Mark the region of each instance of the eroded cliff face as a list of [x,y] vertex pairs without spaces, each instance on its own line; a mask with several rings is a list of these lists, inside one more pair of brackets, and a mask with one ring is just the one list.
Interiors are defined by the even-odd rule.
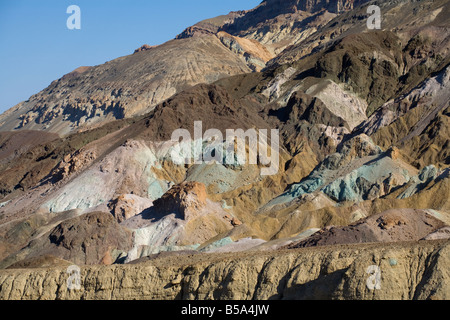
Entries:
[[[179,38],[157,47],[143,46],[132,55],[92,68],[81,68],[57,81],[28,102],[31,112],[17,107],[0,116],[0,129],[13,130],[20,120],[27,122],[20,131],[0,133],[0,268],[50,268],[0,273],[0,298],[102,298],[227,299],[308,298],[315,299],[442,298],[448,296],[448,245],[419,242],[406,245],[391,244],[395,242],[448,238],[450,221],[450,108],[449,1],[375,0],[383,9],[383,30],[366,31],[366,6],[357,6],[357,1],[272,1],[265,1],[255,9],[203,21],[184,32]],[[225,136],[227,129],[280,129],[279,172],[272,176],[260,176],[261,165],[200,164],[186,167],[168,156],[181,145],[169,140],[176,129],[186,129],[191,134],[196,121],[201,121],[203,130],[218,128]],[[82,291],[67,292],[67,265],[82,264]],[[374,292],[366,287],[367,269],[371,264],[381,267],[383,286]],[[110,119],[126,118],[101,125],[113,107],[120,111]],[[154,259],[154,253],[181,250],[170,257]],[[244,250],[273,250],[290,245],[292,251],[240,252]],[[136,265],[101,267],[90,264],[141,263]],[[59,138],[62,129],[83,131]],[[338,14],[337,3],[350,9],[353,2],[353,10]],[[90,79],[92,92],[80,84]],[[381,242],[376,245],[361,246],[361,242]],[[324,248],[294,250],[312,245]],[[127,117],[151,111],[133,119]],[[239,251],[230,255],[216,254]]]
[[261,253],[251,252],[235,254],[171,255],[150,260],[144,263],[128,265],[81,267],[81,290],[67,290],[68,275],[65,268],[14,270],[1,270],[0,275],[0,299],[188,299],[342,299],[450,299],[449,280],[450,240],[399,243],[388,246],[373,244],[276,251]]

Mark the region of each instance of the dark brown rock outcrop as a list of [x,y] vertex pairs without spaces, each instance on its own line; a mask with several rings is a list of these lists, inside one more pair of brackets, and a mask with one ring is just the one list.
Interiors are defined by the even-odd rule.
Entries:
[[296,248],[322,246],[328,245],[382,242],[417,241],[438,230],[444,227],[444,223],[423,210],[405,209],[393,209],[382,213],[371,216],[348,226],[340,227],[328,227],[318,232],[312,236],[300,242],[289,245],[290,249]]
[[98,212],[91,212],[62,222],[45,235],[32,241],[16,255],[13,255],[6,259],[4,263],[11,265],[17,261],[25,259],[33,264],[40,259],[39,257],[51,256],[59,259],[63,259],[79,265],[92,264],[111,264],[117,259],[120,252],[126,251],[130,249],[132,245],[132,233],[128,230],[118,224],[110,213]]

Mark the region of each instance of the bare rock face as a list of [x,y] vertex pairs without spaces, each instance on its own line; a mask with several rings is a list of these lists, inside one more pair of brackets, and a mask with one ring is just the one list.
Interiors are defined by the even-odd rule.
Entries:
[[64,75],[62,79],[67,80],[74,78],[75,78],[88,71],[93,67],[87,66],[82,66],[69,73],[65,75]]
[[391,147],[387,152],[389,157],[393,159],[393,160],[397,160],[400,156],[400,152],[398,148],[396,147]]
[[118,119],[128,118],[150,112],[155,106],[178,92],[198,83],[211,83],[225,77],[251,71],[244,60],[224,46],[214,34],[200,37],[173,40],[154,48],[144,47],[138,52],[88,69],[81,73],[76,72],[53,82],[44,90],[16,106],[7,113],[0,115],[0,131],[21,130],[44,130],[64,135],[76,131],[82,127],[92,127]]
[[426,236],[423,240],[437,240],[446,239],[450,239],[450,227],[444,227]]
[[194,217],[195,217],[197,212],[206,205],[207,196],[206,192],[206,188],[203,183],[193,182],[184,182],[175,186],[174,186],[159,199],[154,202],[154,209],[159,212],[166,215],[173,213],[185,220],[189,220]]
[[190,86],[200,83],[211,83],[228,76],[262,70],[279,53],[285,48],[308,37],[338,14],[352,9],[356,5],[366,1],[341,0],[337,1],[272,1],[265,1],[253,10],[233,12],[227,15],[206,20],[188,28],[173,40],[158,46],[150,46],[146,44],[135,50],[133,54],[110,61],[102,65],[91,67],[81,67],[53,82],[50,86],[11,109],[8,115],[0,115],[0,130],[44,130],[64,135],[118,119],[128,118],[149,112],[159,103]]
[[142,198],[135,195],[129,194],[122,194],[115,199],[110,202],[109,207],[111,212],[116,219],[118,223],[120,223],[133,217],[141,213],[145,209],[152,206],[152,201],[149,199]]
[[229,216],[230,215],[226,215],[225,214],[224,219],[230,222],[233,227],[239,226],[243,224],[242,223],[238,218]]
[[233,36],[225,32],[221,31],[217,35],[222,43],[227,47],[233,52],[242,57],[246,62],[249,67],[254,71],[259,71],[265,67],[267,62],[271,60],[274,56],[266,47],[257,41],[253,39],[249,39]]
[[286,107],[276,110],[270,110],[268,114],[275,116],[284,122],[297,123],[298,121],[305,120],[312,124],[322,124],[326,126],[341,127],[348,126],[345,120],[331,112],[323,103],[320,99],[311,96],[303,92],[299,91],[293,93],[286,106]]
[[[424,1],[403,0],[383,6],[383,30],[365,32],[366,6],[356,6],[367,1],[294,1],[265,0],[255,9],[206,20],[185,30],[177,39],[157,47],[143,46],[132,54],[95,67],[80,68],[51,84],[48,88],[0,116],[0,130],[22,130],[20,135],[0,133],[0,267],[29,268],[52,265],[63,267],[66,263],[107,265],[130,262],[160,252],[179,250],[197,253],[210,244],[246,247],[251,242],[275,239],[265,257],[245,252],[222,263],[220,255],[189,262],[192,268],[185,270],[186,257],[167,259],[158,268],[143,266],[85,267],[90,275],[82,292],[65,294],[59,271],[33,270],[22,273],[0,271],[0,298],[184,298],[188,299],[215,298],[448,298],[448,243],[438,242],[449,235],[449,100],[448,5],[444,0]],[[194,121],[202,121],[204,129],[280,129],[280,170],[276,176],[261,177],[257,166],[200,165],[180,167],[167,157],[172,131],[182,128],[192,132]],[[383,266],[384,291],[369,292],[364,285],[368,263]],[[49,279],[54,287],[33,291],[41,279]],[[36,132],[30,129],[43,130],[46,143],[40,146]],[[290,244],[289,248],[315,247],[311,249],[273,251]],[[51,131],[63,135],[81,131],[61,139]],[[429,17],[424,20],[417,13],[423,10]],[[422,239],[438,241],[415,242]]]
[[259,6],[236,17],[231,21],[223,25],[220,31],[225,31],[233,35],[256,40],[267,47],[268,50],[276,54],[280,53],[285,49],[295,44],[300,43],[325,25],[337,15],[350,11],[357,5],[367,2],[367,0],[350,0],[328,1],[323,0],[299,1],[268,0],[262,2]]
[[49,238],[51,244],[56,246],[57,250],[62,250],[67,249],[68,258],[75,262],[89,264],[99,263],[111,248],[118,249],[125,249],[130,246],[131,240],[131,233],[119,226],[108,213],[95,212],[61,223],[50,233]]
[[158,47],[156,46],[151,46],[147,44],[142,45],[140,48],[139,48],[134,51],[134,53],[138,53],[139,52],[151,50],[153,48]]
[[132,233],[128,230],[118,225],[113,216],[109,213],[98,212],[94,212],[64,221],[58,225],[45,235],[34,240],[26,247],[15,256],[9,258],[11,262],[25,260],[15,266],[26,265],[28,262],[33,265],[37,263],[46,256],[50,256],[66,260],[79,265],[90,264],[111,264],[117,259],[117,252],[129,250],[132,244]]
[[[81,268],[81,290],[68,290],[66,268],[33,269],[25,270],[0,270],[1,291],[0,299],[81,300],[114,300],[129,299],[172,300],[176,299],[191,300],[251,300],[285,299],[290,300],[306,299],[367,300],[424,300],[431,299],[448,300],[450,295],[448,266],[450,262],[450,245],[448,241],[434,241],[428,242],[395,244],[388,246],[372,245],[357,245],[353,247],[339,247],[292,250],[264,253],[241,253],[221,254],[212,261],[201,255],[192,254],[161,256],[146,263],[105,267],[89,266]],[[371,265],[378,266],[381,273],[380,289],[370,290],[367,284],[370,276],[367,271]]]
[[385,242],[408,241],[417,241],[431,234],[444,227],[444,223],[422,210],[406,209],[399,209],[397,210],[389,210],[385,212],[368,217],[348,226],[340,227],[328,227],[322,230],[310,237],[298,243],[292,244],[287,247],[291,248],[308,247],[326,245],[346,244],[368,242]]
[[233,219],[222,207],[220,203],[214,202],[207,198],[206,187],[203,183],[195,182],[184,182],[170,188],[162,197],[155,201],[152,206],[141,213],[125,221],[120,225],[134,230],[133,247],[127,254],[125,264],[150,255],[166,251],[195,250],[201,245],[229,231],[241,223],[237,219]]
[[85,150],[81,149],[71,154],[66,155],[63,159],[59,164],[57,168],[53,170],[52,175],[55,179],[60,180],[68,177],[74,173],[78,172],[97,158],[96,152],[92,150]]
[[214,35],[215,31],[217,31],[217,28],[210,28],[199,25],[195,25],[185,29],[181,34],[176,37],[176,39],[183,39],[187,38],[200,36],[205,35]]
[[335,1],[321,0],[308,0],[304,1],[290,0],[266,0],[254,9],[249,11],[244,15],[235,19],[236,20],[229,24],[224,28],[245,30],[252,26],[257,26],[267,22],[281,15],[290,15],[298,13],[300,11],[306,12],[311,14],[323,11],[327,11],[331,13],[339,13],[353,9],[354,5],[359,5],[368,1],[366,0],[339,0]]

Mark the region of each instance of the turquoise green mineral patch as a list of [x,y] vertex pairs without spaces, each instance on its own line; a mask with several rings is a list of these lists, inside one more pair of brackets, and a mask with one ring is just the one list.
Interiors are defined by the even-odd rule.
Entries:
[[390,258],[389,261],[390,266],[396,266],[397,264],[397,260],[393,258]]

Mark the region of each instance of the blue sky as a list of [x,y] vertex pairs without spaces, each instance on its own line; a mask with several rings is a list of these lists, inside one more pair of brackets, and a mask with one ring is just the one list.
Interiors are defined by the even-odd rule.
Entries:
[[[27,99],[33,94],[39,92],[55,80],[81,66],[91,66],[100,64],[118,57],[130,54],[143,44],[155,45],[163,43],[173,38],[187,27],[201,20],[214,17],[232,11],[250,9],[258,5],[262,0],[175,0],[169,1],[155,0],[0,0],[0,113]],[[81,10],[81,30],[69,30],[65,24],[70,15],[65,12],[70,5],[78,5]]]

